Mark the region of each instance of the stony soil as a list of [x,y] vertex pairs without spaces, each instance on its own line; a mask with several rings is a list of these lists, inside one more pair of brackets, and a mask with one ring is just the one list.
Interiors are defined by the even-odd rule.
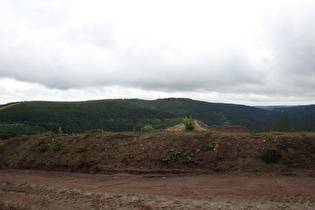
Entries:
[[[314,209],[315,195],[315,133],[241,133],[200,131],[196,132],[111,133],[95,130],[83,134],[71,135],[41,135],[18,138],[0,142],[0,209]],[[266,163],[262,160],[262,156],[268,149],[275,149],[281,153],[281,159],[274,164]]]

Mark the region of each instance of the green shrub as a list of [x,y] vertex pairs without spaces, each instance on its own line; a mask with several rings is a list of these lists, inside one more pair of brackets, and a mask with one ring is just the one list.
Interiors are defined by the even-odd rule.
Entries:
[[63,147],[63,143],[57,139],[53,138],[55,139],[52,139],[51,144],[51,146],[54,151],[58,151],[62,149]]
[[89,164],[96,164],[100,162],[100,159],[98,158],[89,158],[88,161]]
[[203,150],[215,150],[216,146],[217,148],[218,146],[219,145],[214,142],[209,142],[205,144],[199,144],[198,147],[199,148]]
[[281,152],[275,149],[270,149],[265,152],[264,153],[262,157],[262,160],[267,163],[275,163],[279,161],[282,157]]
[[282,141],[283,140],[278,140],[276,144],[276,147],[279,149],[283,149],[285,146]]
[[150,125],[146,125],[139,130],[142,132],[152,132],[153,131],[153,127]]
[[46,144],[43,144],[39,145],[39,150],[40,152],[44,152],[48,150],[49,146]]
[[87,150],[88,149],[84,146],[81,146],[77,148],[77,152],[81,153]]
[[194,119],[190,118],[187,118],[187,117],[183,119],[183,123],[185,127],[186,132],[187,131],[192,131],[196,128],[195,127]]

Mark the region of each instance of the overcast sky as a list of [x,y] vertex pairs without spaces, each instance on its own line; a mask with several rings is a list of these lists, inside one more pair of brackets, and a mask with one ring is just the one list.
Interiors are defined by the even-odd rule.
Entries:
[[203,0],[141,0],[0,0],[0,104],[17,101],[46,100],[74,101],[83,100],[115,98],[130,98],[153,99],[169,97],[183,97],[212,102],[224,102],[253,105],[298,104],[315,104],[315,1],[311,0]]

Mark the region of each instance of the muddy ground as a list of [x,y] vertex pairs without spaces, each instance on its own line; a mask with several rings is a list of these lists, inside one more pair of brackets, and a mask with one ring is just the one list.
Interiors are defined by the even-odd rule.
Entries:
[[7,209],[269,209],[315,209],[315,177],[295,176],[281,176],[233,175],[229,174],[213,175],[138,175],[118,174],[114,175],[90,174],[28,170],[0,170],[0,209]]

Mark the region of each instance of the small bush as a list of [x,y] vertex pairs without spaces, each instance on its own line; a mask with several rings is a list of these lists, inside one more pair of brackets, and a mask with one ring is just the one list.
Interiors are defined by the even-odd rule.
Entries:
[[278,140],[276,144],[276,147],[279,149],[283,149],[285,146],[282,141],[283,140]]
[[270,149],[265,152],[264,153],[262,157],[262,160],[267,163],[275,163],[279,161],[282,157],[281,152],[275,149]]
[[150,125],[146,125],[139,130],[142,132],[152,132],[153,131],[153,127]]
[[51,144],[51,146],[54,151],[58,151],[62,149],[63,147],[63,143],[57,139],[53,138],[55,139],[52,139]]
[[96,164],[100,162],[100,159],[98,158],[89,158],[88,161],[89,164]]
[[187,118],[187,117],[183,119],[183,121],[185,128],[186,131],[192,131],[196,128],[195,127],[194,119],[190,118]]
[[81,146],[77,148],[77,152],[81,153],[87,150],[88,149],[84,146]]
[[128,154],[124,156],[122,161],[126,163],[128,163],[129,159],[134,158],[134,154],[132,153],[128,153]]
[[215,150],[217,149],[219,145],[214,142],[209,142],[205,144],[199,144],[198,147],[199,148],[205,151],[206,150]]
[[39,145],[39,150],[40,152],[44,152],[48,150],[49,146],[46,144],[43,144]]

